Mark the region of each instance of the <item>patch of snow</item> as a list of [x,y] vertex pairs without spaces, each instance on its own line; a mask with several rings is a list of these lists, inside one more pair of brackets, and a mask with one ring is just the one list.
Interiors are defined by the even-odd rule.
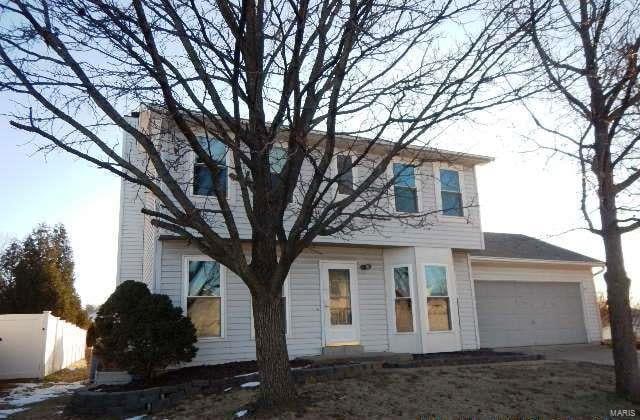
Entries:
[[124,419],[126,420],[143,420],[148,417],[145,415],[137,415],[139,416],[135,416]]
[[73,383],[53,383],[49,384],[35,383],[20,383],[10,390],[9,394],[0,398],[0,405],[6,405],[16,407],[21,407],[27,405],[36,403],[71,393],[75,389],[85,386],[82,382],[75,382]]
[[248,410],[244,409],[246,410],[241,410],[235,413],[234,416],[236,418],[240,418],[246,416],[248,412]]
[[0,419],[5,419],[10,415],[20,412],[28,410],[28,408],[15,408],[13,409],[4,409],[0,410]]
[[291,370],[297,370],[310,368],[312,365],[310,364],[308,364],[303,366],[291,368]]
[[229,388],[225,388],[223,392],[228,392],[232,390],[232,387],[227,387]]
[[251,382],[244,383],[240,385],[243,388],[254,388],[259,386],[261,382],[253,381]]
[[252,375],[258,374],[258,372],[253,372],[249,373],[236,375],[234,376],[235,378],[251,376]]

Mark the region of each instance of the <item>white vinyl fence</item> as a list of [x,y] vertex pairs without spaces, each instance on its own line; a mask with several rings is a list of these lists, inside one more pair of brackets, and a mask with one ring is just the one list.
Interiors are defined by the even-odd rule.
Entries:
[[40,314],[14,314],[0,315],[0,379],[41,378],[64,368],[85,357],[85,345],[86,331],[53,315],[48,310]]

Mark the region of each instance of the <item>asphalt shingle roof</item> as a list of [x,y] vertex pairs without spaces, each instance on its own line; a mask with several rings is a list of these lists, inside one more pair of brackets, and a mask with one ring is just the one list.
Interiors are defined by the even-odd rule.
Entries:
[[525,235],[504,233],[484,232],[485,246],[485,250],[472,250],[470,255],[477,256],[520,259],[545,260],[558,261],[603,263],[601,261],[548,243]]

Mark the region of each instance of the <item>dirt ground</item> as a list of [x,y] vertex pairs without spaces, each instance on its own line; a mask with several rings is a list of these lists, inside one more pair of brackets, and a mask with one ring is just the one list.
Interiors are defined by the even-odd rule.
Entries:
[[[304,408],[275,415],[259,415],[258,417],[280,419],[302,418],[307,419],[325,418],[340,419],[363,418],[371,419],[475,416],[480,417],[507,416],[608,416],[611,409],[635,409],[640,416],[640,406],[635,406],[613,394],[614,381],[612,368],[588,363],[556,362],[535,362],[491,365],[389,370],[362,378],[332,381],[306,385],[300,388],[300,395],[306,403]],[[175,419],[230,418],[254,398],[255,391],[238,390],[222,395],[193,398],[172,409],[156,414],[153,419]]]
[[88,366],[86,360],[83,359],[69,366],[69,367],[49,375],[44,378],[44,382],[74,382],[88,380],[89,371]]
[[[341,419],[364,418],[370,419],[449,417],[485,417],[508,416],[531,417],[586,416],[609,416],[609,410],[635,410],[640,415],[640,408],[613,395],[614,381],[612,367],[583,363],[548,361],[535,362],[412,369],[384,370],[365,377],[308,384],[299,388],[302,404],[299,408],[281,413],[257,413],[257,418],[284,419]],[[213,419],[232,418],[235,413],[245,408],[255,398],[255,391],[235,389],[225,394],[189,398],[176,407],[145,418],[162,419]],[[69,397],[64,397],[46,401],[12,417],[24,419],[77,419],[63,415],[62,408]]]
[[83,386],[83,382],[88,379],[88,369],[85,360],[80,360],[67,368],[50,375],[41,380],[5,381],[0,383],[0,419],[8,418],[54,418],[62,414],[70,394],[74,389]]

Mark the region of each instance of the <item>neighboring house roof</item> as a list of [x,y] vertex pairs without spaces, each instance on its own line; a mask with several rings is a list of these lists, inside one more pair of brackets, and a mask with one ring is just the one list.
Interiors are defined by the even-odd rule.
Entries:
[[469,253],[474,257],[483,257],[501,259],[523,259],[581,263],[592,263],[595,265],[603,265],[602,261],[556,246],[535,238],[520,234],[484,232],[485,246],[485,250],[473,250]]

